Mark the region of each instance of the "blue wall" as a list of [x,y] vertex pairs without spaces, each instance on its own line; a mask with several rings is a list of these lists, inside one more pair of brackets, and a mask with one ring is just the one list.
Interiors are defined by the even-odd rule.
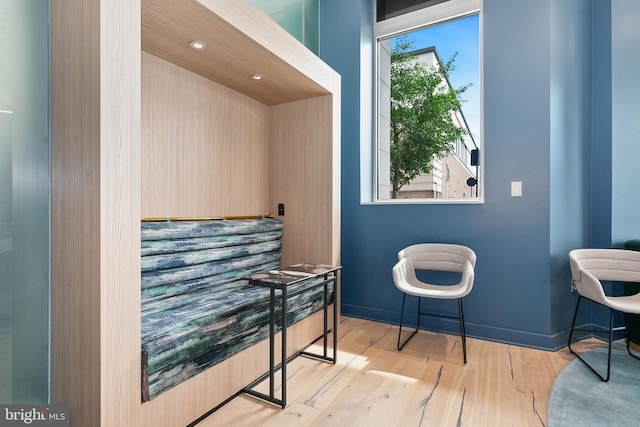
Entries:
[[611,41],[612,59],[611,69],[612,77],[612,162],[614,166],[612,172],[612,245],[622,247],[624,242],[632,237],[640,239],[640,123],[638,111],[640,92],[640,32],[638,28],[640,21],[640,3],[636,0],[613,0],[611,13],[612,29]]
[[592,51],[597,53],[592,56],[592,142],[590,164],[590,202],[591,222],[590,227],[591,245],[595,247],[609,247],[611,243],[611,233],[612,203],[611,196],[612,174],[612,155],[611,151],[612,131],[612,81],[611,66],[612,62],[611,43],[612,22],[611,17],[611,1],[593,1],[593,18]]
[[[361,204],[361,173],[361,160],[371,144],[370,118],[360,119],[361,110],[370,111],[370,76],[372,40],[372,0],[349,1],[323,0],[321,4],[321,57],[342,75],[342,314],[393,323],[398,323],[402,295],[393,284],[390,273],[399,249],[416,242],[448,242],[465,244],[473,248],[478,256],[474,291],[464,300],[468,334],[481,338],[550,349],[564,346],[575,297],[570,291],[567,250],[590,243],[592,228],[590,167],[592,123],[592,39],[592,4],[583,0],[543,0],[532,2],[505,0],[483,0],[484,44],[484,126],[485,203],[481,205],[383,205]],[[430,321],[429,328],[457,333],[457,323],[448,321]],[[455,314],[455,303],[431,302],[430,310]],[[513,198],[509,195],[511,181],[523,181],[523,197]]]
[[[591,68],[592,14],[591,2],[582,0],[551,1],[551,36],[549,48],[551,61],[550,86],[551,103],[550,150],[550,266],[551,270],[550,303],[551,329],[556,346],[566,343],[566,328],[571,322],[576,297],[570,293],[570,276],[567,267],[567,254],[571,249],[589,246],[589,231],[590,211],[589,207],[590,163],[592,76]],[[588,309],[587,312],[583,322],[589,323]]]
[[640,3],[634,0],[615,0],[601,2],[593,1],[594,15],[602,19],[594,19],[593,32],[593,131],[593,143],[591,155],[592,211],[592,245],[599,247],[622,247],[625,240],[640,237],[640,225],[637,219],[640,202],[638,187],[640,180],[640,146],[637,142],[640,129],[637,98],[640,93],[640,82],[637,77],[640,73],[640,31],[637,24],[640,17]]

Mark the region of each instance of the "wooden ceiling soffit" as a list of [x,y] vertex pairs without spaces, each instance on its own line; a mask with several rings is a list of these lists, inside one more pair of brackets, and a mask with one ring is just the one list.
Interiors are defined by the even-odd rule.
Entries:
[[[218,83],[270,106],[328,94],[327,90],[292,65],[234,26],[207,7],[195,0],[142,0],[142,50]],[[265,31],[276,32],[282,29],[274,31],[274,23],[265,15],[261,17],[259,12],[257,18],[264,23]],[[194,50],[189,46],[194,39],[206,43],[206,50]],[[209,2],[213,7],[218,3],[229,9],[236,1],[223,1]],[[255,80],[251,77],[255,72],[264,75],[263,80]],[[255,7],[247,2],[239,1],[245,9]],[[270,37],[269,33],[265,32],[265,37]],[[286,33],[285,39],[291,37]],[[307,49],[300,45],[300,49]]]

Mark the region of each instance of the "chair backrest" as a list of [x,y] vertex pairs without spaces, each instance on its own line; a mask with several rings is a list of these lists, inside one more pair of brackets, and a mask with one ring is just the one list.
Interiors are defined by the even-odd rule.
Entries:
[[575,281],[581,281],[581,270],[587,271],[592,275],[599,280],[612,281],[640,282],[640,252],[620,249],[574,249],[569,254],[572,277]]
[[576,249],[569,252],[572,280],[579,294],[595,301],[607,305],[607,299],[601,281],[640,282],[640,252],[618,249]]
[[431,243],[423,243],[409,246],[400,251],[397,256],[399,260],[406,258],[410,259],[413,265],[416,270],[424,270],[462,273],[468,260],[473,268],[476,262],[476,255],[474,251],[466,246],[453,244]]

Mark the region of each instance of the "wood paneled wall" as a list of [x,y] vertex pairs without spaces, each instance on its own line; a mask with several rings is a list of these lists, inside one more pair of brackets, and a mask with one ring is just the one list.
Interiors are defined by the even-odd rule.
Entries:
[[[99,23],[99,1],[83,2],[68,0],[51,4],[51,128],[50,132],[51,196],[51,403],[64,403],[70,405],[70,411],[80,417],[79,424],[99,425],[100,409],[100,300],[100,140],[99,33],[86,31],[82,35],[78,28],[86,23]],[[88,337],[86,331],[93,331]]]
[[256,215],[269,213],[269,147],[268,110],[264,104],[142,51],[142,151],[142,213],[142,217]]
[[307,262],[331,264],[337,262],[332,257],[332,194],[333,190],[331,168],[333,152],[331,144],[332,132],[332,95],[324,96],[270,107],[271,177],[272,206],[277,207],[278,203],[285,203],[285,215],[281,218],[285,224],[283,236],[283,265]]
[[140,425],[139,408],[140,384],[140,103],[140,3],[127,0],[57,0],[50,3],[51,41],[50,52],[51,104],[51,402],[69,404],[72,426],[111,426]]

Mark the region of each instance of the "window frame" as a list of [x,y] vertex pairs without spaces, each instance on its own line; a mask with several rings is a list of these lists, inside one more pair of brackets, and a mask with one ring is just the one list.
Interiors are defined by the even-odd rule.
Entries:
[[[482,0],[450,0],[430,6],[378,22],[375,13],[375,4],[373,22],[373,71],[372,75],[373,107],[373,133],[370,162],[372,160],[370,181],[371,189],[369,198],[363,199],[363,204],[484,204],[484,114],[483,61],[482,18]],[[478,182],[478,197],[451,198],[419,198],[397,199],[378,199],[379,172],[378,168],[379,160],[379,70],[379,41],[431,26],[466,17],[475,14],[479,14],[479,103],[480,124],[479,135],[479,157],[478,176],[482,178]]]

